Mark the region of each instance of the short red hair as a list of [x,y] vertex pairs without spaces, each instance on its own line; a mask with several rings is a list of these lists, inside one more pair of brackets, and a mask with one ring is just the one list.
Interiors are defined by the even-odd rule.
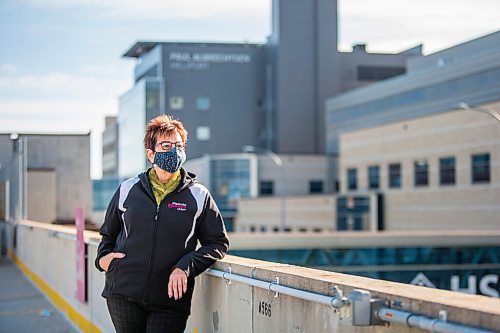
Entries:
[[160,115],[149,122],[146,128],[144,139],[144,145],[146,149],[150,149],[154,150],[158,136],[169,136],[173,135],[177,132],[179,133],[182,139],[184,144],[186,144],[187,140],[188,133],[184,127],[181,121],[175,119],[169,115]]

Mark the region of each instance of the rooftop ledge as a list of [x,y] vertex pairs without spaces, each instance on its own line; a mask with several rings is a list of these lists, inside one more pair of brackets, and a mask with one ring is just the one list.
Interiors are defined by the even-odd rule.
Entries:
[[[385,308],[404,311],[413,315],[440,319],[445,312],[447,322],[496,331],[500,326],[500,299],[398,283],[303,267],[257,260],[227,255],[224,259],[215,263],[210,271],[200,276],[194,297],[199,297],[197,301],[193,300],[193,305],[198,303],[204,310],[197,312],[208,316],[213,314],[209,311],[226,306],[223,310],[229,314],[237,310],[232,305],[242,303],[252,312],[257,303],[257,295],[266,295],[272,299],[272,289],[257,292],[252,286],[236,280],[232,285],[219,273],[227,272],[225,276],[249,278],[258,283],[277,284],[282,287],[330,297],[338,296],[336,289],[347,295],[356,290],[367,291],[372,299],[382,300]],[[49,230],[49,237],[61,238],[74,242],[76,230],[70,226],[64,226],[28,221],[22,221],[19,226],[24,230],[38,231],[38,235],[46,234],[41,230]],[[94,253],[100,237],[96,232],[85,231],[85,239],[90,251]],[[487,236],[477,232],[447,232],[441,237],[452,234],[461,235]],[[307,317],[311,307],[302,302],[297,310]],[[338,233],[345,237],[359,237],[351,233]],[[230,235],[231,247],[239,235],[235,234],[236,238]],[[417,235],[428,237],[429,233],[417,231]],[[286,303],[290,298],[286,294],[282,296]],[[281,318],[291,315],[288,313],[280,313]],[[489,236],[500,237],[494,233],[488,232]],[[401,233],[409,236],[414,233]],[[433,230],[432,234],[441,234]],[[206,322],[208,318],[204,318],[201,322]],[[369,237],[379,237],[372,234]],[[287,235],[293,238],[294,234]]]
[[386,281],[290,265],[263,261],[227,255],[223,260],[216,262],[212,269],[248,277],[259,280],[273,282],[279,277],[279,285],[323,295],[335,296],[335,285],[347,296],[351,291],[359,289],[370,292],[372,298],[385,300],[387,307],[398,310],[406,311],[433,318],[439,318],[440,312],[446,311],[448,322],[470,326],[496,330],[500,325],[500,299],[477,295],[473,295],[400,283]]

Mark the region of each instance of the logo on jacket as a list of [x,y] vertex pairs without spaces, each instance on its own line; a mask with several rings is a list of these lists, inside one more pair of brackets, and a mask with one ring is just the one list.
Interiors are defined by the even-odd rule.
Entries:
[[177,209],[179,211],[186,211],[187,208],[187,204],[183,203],[173,202],[172,203],[168,203],[168,208]]

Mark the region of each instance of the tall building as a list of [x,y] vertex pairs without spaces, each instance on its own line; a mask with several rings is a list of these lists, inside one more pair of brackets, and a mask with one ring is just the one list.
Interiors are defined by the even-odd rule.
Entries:
[[446,49],[427,56],[408,59],[408,72],[394,78],[372,85],[353,90],[331,98],[326,103],[326,146],[328,154],[337,154],[339,150],[339,137],[341,133],[430,115],[448,111],[456,107],[460,102],[466,102],[473,106],[492,102],[497,100],[500,93],[500,32],[496,32],[477,39]]
[[118,132],[118,176],[121,178],[135,176],[147,166],[147,159],[144,151],[143,140],[145,128],[148,121],[156,116],[161,114],[162,106],[161,108],[162,81],[157,78],[148,78],[138,79],[134,87],[121,97],[119,101]]
[[[408,59],[407,72],[391,79],[340,94],[328,100],[326,116],[326,143],[328,155],[339,155],[327,172],[332,178],[340,180],[340,193],[307,198],[301,202],[290,197],[293,207],[286,206],[285,214],[295,218],[304,212],[322,212],[320,219],[308,218],[314,228],[329,227],[334,230],[367,230],[498,229],[499,191],[500,174],[499,163],[500,123],[487,112],[492,111],[500,119],[500,31],[426,56]],[[276,198],[260,198],[241,201],[236,219],[258,230],[261,226],[278,224],[280,210]],[[386,71],[392,72],[397,70],[380,67],[370,72],[376,77],[383,77]],[[469,110],[457,110],[462,102],[471,106]],[[357,68],[358,75],[366,74],[364,65]],[[403,53],[414,53],[411,48]]]
[[[383,198],[383,218],[384,230],[498,230],[500,226],[500,147],[500,122],[487,114],[470,110],[453,110],[343,133],[340,138],[339,176],[342,195],[351,196],[378,192]],[[484,109],[495,110],[500,114],[500,97],[496,102],[482,105]]]
[[135,175],[147,165],[142,146],[142,135],[147,121],[158,114],[167,113],[182,120],[189,131],[188,158],[197,158],[207,154],[240,153],[244,146],[250,145],[278,153],[297,154],[321,154],[325,152],[325,140],[324,115],[326,99],[343,91],[391,77],[406,71],[406,59],[422,54],[419,47],[396,54],[375,54],[367,53],[364,46],[357,45],[352,52],[338,52],[337,47],[337,2],[329,0],[274,0],[272,4],[272,32],[266,44],[220,43],[136,42],[123,56],[137,59],[134,75],[135,86],[120,98],[119,127],[119,176],[124,177]]
[[[358,89],[330,99],[327,105],[327,146],[330,153],[339,153],[339,174],[341,195],[351,196],[379,193],[383,198],[383,208],[384,230],[469,229],[495,230],[499,229],[500,172],[500,31],[482,37],[421,58],[408,60],[408,73],[384,82]],[[496,113],[497,119],[487,112]],[[467,109],[457,109],[461,105]]]
[[[120,154],[120,177],[132,175],[143,169],[146,162],[143,149],[142,138],[147,121],[159,114],[166,113],[182,120],[189,133],[188,138],[188,158],[200,157],[206,153],[216,153],[241,152],[244,145],[262,146],[264,134],[264,99],[263,72],[259,69],[263,67],[264,56],[261,45],[249,44],[158,43],[147,44],[138,41],[124,56],[139,58],[135,73],[135,87],[120,99],[119,129],[120,137],[119,151],[127,155]],[[131,159],[135,161],[125,161]]]

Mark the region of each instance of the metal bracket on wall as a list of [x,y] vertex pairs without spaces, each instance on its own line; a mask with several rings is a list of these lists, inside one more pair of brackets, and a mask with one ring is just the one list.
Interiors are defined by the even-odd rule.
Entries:
[[227,273],[229,274],[232,274],[232,269],[230,265],[228,268],[228,272],[226,272],[228,273],[224,272],[222,275],[226,283],[227,284],[229,285],[233,282],[225,276]]
[[279,292],[275,291],[272,290],[272,286],[274,285],[278,285],[280,284],[280,280],[279,277],[276,277],[274,282],[272,282],[269,286],[269,290],[270,292],[274,292],[274,298],[278,298],[279,296]]

